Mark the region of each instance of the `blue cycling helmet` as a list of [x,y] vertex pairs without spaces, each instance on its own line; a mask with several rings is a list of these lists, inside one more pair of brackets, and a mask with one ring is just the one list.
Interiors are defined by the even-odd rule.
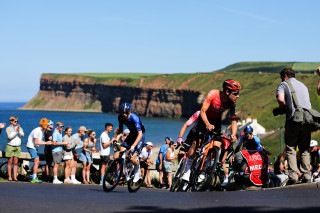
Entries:
[[245,133],[251,132],[252,133],[253,132],[253,128],[249,125],[245,127],[244,130]]
[[128,103],[123,103],[120,107],[120,113],[126,113],[131,111],[131,105]]

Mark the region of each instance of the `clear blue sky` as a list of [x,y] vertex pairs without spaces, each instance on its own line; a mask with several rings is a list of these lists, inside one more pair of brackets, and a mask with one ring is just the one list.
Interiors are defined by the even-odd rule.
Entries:
[[210,72],[237,62],[248,61],[290,61],[319,62],[320,50],[320,1],[314,0],[299,1],[295,0],[270,0],[266,1],[246,0],[223,1],[213,0],[115,0],[111,1],[103,0],[86,1],[78,0],[56,0],[52,1],[17,0],[13,1],[0,1],[0,66],[1,76],[0,80],[1,90],[0,101],[28,101],[36,94],[39,88],[39,80],[42,73],[103,72],[181,73]]

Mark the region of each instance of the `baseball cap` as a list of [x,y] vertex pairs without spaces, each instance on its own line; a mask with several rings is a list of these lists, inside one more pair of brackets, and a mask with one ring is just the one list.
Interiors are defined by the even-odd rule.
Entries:
[[85,126],[81,126],[78,130],[80,131],[84,131],[87,132],[87,130]]
[[49,125],[53,125],[54,124],[52,120],[50,120],[48,124]]
[[130,132],[130,130],[129,129],[125,129],[123,132],[123,134],[129,134]]
[[146,145],[148,146],[149,145],[153,147],[153,143],[151,142],[147,142]]

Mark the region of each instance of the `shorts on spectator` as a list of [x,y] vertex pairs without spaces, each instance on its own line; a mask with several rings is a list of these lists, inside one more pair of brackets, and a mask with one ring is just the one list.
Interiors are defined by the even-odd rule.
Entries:
[[30,148],[27,148],[29,153],[30,153],[32,159],[34,159],[39,158],[38,151],[38,150]]
[[88,162],[89,163],[93,161],[92,155],[88,152],[84,151],[80,154],[79,159],[81,162]]
[[100,156],[101,162],[102,163],[109,163],[110,159],[110,157],[108,156]]
[[148,168],[149,167],[147,163],[145,162],[147,161],[140,161],[140,168]]
[[73,159],[73,155],[64,155],[63,158],[63,160],[69,160]]
[[164,171],[164,166],[162,164],[162,169],[160,169],[160,163],[156,163],[156,169],[158,172],[163,171]]
[[63,151],[58,151],[60,152],[56,152],[52,153],[53,158],[53,162],[58,164],[62,164],[61,163],[63,160]]
[[6,147],[6,151],[5,156],[9,158],[13,157],[17,157],[20,158],[21,148],[21,146],[15,146],[7,145]]
[[172,172],[172,162],[163,161],[165,162],[163,162],[164,164],[164,171],[168,173]]

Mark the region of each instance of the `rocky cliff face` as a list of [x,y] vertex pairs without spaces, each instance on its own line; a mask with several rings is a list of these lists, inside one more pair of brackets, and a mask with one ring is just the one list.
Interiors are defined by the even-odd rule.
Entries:
[[130,102],[134,112],[140,115],[151,117],[187,117],[200,108],[203,95],[201,92],[186,90],[160,89],[125,86],[125,82],[119,82],[115,85],[111,85],[89,81],[85,79],[61,79],[57,80],[49,75],[42,75],[40,82],[40,90],[34,98],[23,107],[23,109],[42,110],[54,110],[77,111],[104,112],[117,112],[120,104],[124,102]]

